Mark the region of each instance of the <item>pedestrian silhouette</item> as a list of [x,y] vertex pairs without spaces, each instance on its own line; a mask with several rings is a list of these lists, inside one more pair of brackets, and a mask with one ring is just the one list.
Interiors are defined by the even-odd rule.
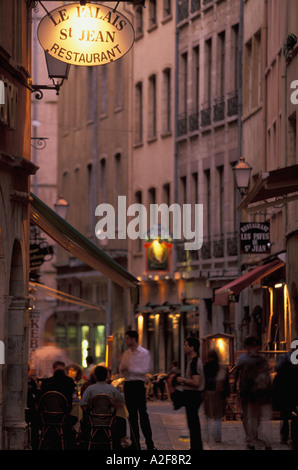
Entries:
[[[238,386],[242,408],[242,413],[243,425],[246,437],[247,449],[254,450],[256,446],[261,443],[265,445],[265,449],[270,450],[272,441],[270,420],[272,415],[271,398],[272,386],[269,365],[265,357],[260,354],[260,342],[257,338],[250,336],[245,339],[244,346],[247,352],[239,357],[236,367],[236,382]],[[263,425],[263,439],[260,438],[260,432],[261,422]]]
[[215,442],[221,442],[222,438],[221,425],[221,421],[225,413],[226,398],[229,392],[228,377],[227,371],[220,363],[220,358],[218,352],[215,350],[209,350],[207,357],[207,361],[204,366],[205,382],[205,390],[203,396],[204,408],[206,417],[208,436],[212,435]]

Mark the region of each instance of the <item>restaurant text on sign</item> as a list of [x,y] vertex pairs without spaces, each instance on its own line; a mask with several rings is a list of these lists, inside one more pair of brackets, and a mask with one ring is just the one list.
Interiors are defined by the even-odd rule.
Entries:
[[117,60],[127,53],[132,47],[134,40],[134,32],[133,27],[127,18],[120,13],[106,6],[100,5],[93,5],[83,6],[79,4],[71,4],[56,9],[51,12],[41,20],[38,29],[38,38],[41,45],[52,57],[67,63],[75,65],[102,65]]

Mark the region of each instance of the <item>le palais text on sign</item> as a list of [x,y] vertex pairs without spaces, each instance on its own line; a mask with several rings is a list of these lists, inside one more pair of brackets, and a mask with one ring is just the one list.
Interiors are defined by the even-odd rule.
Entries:
[[44,17],[41,21],[38,28],[38,38],[41,45],[51,56],[63,62],[75,65],[88,66],[104,65],[120,58],[130,50],[134,42],[134,29],[128,19],[119,12],[102,5],[91,5],[83,6],[79,4],[71,4],[57,8]]

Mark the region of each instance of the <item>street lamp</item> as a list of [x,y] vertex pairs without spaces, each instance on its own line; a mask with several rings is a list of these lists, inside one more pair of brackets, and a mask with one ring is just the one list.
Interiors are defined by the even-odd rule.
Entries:
[[59,95],[60,89],[65,79],[67,79],[69,74],[70,65],[57,59],[53,57],[45,50],[45,56],[49,78],[53,81],[53,86],[43,85],[31,85],[32,89],[31,92],[36,93],[36,98],[40,100],[43,98],[43,94],[41,90],[45,89],[48,90],[56,90],[56,94]]
[[239,162],[232,168],[235,172],[236,185],[240,192],[242,197],[246,194],[249,186],[252,167],[246,162],[244,157],[240,157],[240,158]]
[[56,213],[61,217],[61,218],[66,219],[68,211],[69,205],[69,204],[65,199],[63,196],[60,196],[58,200],[54,205]]

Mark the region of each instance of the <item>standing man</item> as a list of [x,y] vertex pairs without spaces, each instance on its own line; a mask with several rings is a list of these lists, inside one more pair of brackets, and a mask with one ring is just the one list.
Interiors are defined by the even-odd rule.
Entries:
[[150,423],[146,408],[146,393],[145,386],[146,374],[151,370],[151,361],[150,352],[138,344],[138,331],[130,330],[126,332],[125,341],[128,348],[124,353],[119,368],[120,373],[124,375],[126,379],[124,385],[124,393],[126,404],[128,410],[131,428],[131,436],[132,446],[140,451],[140,437],[138,421],[138,412],[140,417],[140,424],[146,443],[148,451],[155,449],[152,437],[152,432]]
[[202,400],[202,391],[204,390],[205,382],[203,365],[199,357],[199,353],[200,343],[198,339],[193,337],[185,338],[184,351],[188,358],[188,360],[185,377],[177,377],[176,382],[184,386],[183,398],[185,407],[188,426],[190,433],[190,450],[203,450],[203,448],[200,423],[198,413]]
[[[244,346],[247,352],[239,356],[236,368],[235,382],[238,386],[241,401],[243,425],[246,436],[247,450],[255,450],[256,444],[263,442],[266,450],[271,450],[272,435],[271,434],[271,410],[272,386],[269,365],[267,359],[259,353],[261,345],[259,339],[249,336],[244,340]],[[263,440],[260,439],[259,435],[262,419],[263,421]]]

